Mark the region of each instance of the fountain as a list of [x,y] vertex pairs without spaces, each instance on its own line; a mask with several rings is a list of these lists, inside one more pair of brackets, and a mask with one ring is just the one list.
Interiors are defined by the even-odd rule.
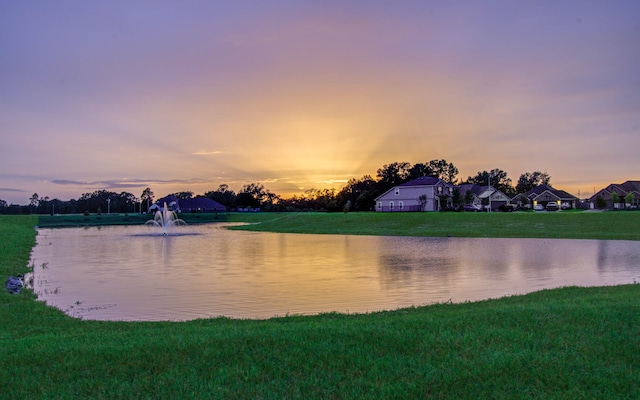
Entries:
[[145,222],[145,225],[153,226],[161,229],[162,235],[167,235],[169,227],[186,225],[186,222],[178,218],[176,213],[174,211],[170,211],[168,206],[166,202],[164,202],[164,206],[162,210],[158,210],[155,214],[154,219],[149,221]]

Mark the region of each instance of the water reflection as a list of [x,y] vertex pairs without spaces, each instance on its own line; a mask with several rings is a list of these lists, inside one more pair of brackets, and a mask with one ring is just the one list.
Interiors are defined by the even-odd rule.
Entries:
[[77,317],[93,319],[131,320],[181,320],[224,315],[239,318],[267,318],[277,315],[328,312],[365,312],[438,302],[476,300],[569,285],[608,285],[640,281],[640,242],[577,240],[432,238],[323,235],[299,235],[226,231],[218,224],[189,226],[181,236],[150,236],[140,227],[118,227],[59,229],[40,229],[33,255],[34,272],[33,287],[40,299]]

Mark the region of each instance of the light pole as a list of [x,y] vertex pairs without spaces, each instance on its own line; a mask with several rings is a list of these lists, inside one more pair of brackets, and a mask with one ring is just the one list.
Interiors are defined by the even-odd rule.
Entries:
[[111,199],[109,198],[107,199],[108,207],[108,216],[110,213],[110,205]]

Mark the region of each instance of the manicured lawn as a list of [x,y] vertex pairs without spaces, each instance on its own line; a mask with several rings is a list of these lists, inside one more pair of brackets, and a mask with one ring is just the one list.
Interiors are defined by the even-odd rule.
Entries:
[[[215,222],[248,222],[252,225],[231,228],[245,230],[296,233],[413,236],[496,237],[563,238],[601,239],[622,240],[640,240],[640,212],[578,212],[571,212],[459,213],[376,213],[372,212],[354,213],[256,213],[182,214],[178,216],[189,224]],[[153,217],[152,215],[125,214],[97,215],[93,214],[89,216],[77,215],[40,215],[37,224],[42,227],[53,227],[142,224]]]
[[[503,398],[572,398],[633,399],[640,391],[640,284],[597,288],[562,288],[513,297],[462,304],[443,304],[361,315],[326,314],[317,316],[277,318],[263,321],[215,319],[180,322],[104,322],[76,320],[35,300],[29,290],[13,296],[4,291],[0,295],[0,392],[3,398],[366,398],[449,398],[454,399]],[[36,217],[0,217],[0,272],[3,277],[28,271],[29,252],[34,243]],[[334,223],[346,226],[375,221],[376,215],[342,214],[303,214],[290,217],[282,213],[280,223],[289,220],[293,231],[303,218],[306,224],[327,215],[331,222],[319,223],[318,232],[328,233]],[[352,232],[371,235],[375,228],[354,226]],[[388,218],[385,223],[385,232],[397,231],[397,226]],[[233,217],[229,219],[268,219],[266,215]],[[488,224],[486,214],[473,221]],[[620,234],[633,237],[632,231]]]
[[229,220],[261,222],[257,224],[233,228],[256,231],[269,231],[293,233],[351,234],[364,235],[480,237],[567,238],[625,240],[640,240],[640,212],[517,212],[509,213],[292,213],[253,215],[231,214]]

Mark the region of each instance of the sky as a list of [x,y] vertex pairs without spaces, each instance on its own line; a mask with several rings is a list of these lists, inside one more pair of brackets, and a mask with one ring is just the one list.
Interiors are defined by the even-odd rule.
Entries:
[[377,169],[392,162],[420,163],[443,158],[457,166],[462,180],[484,170],[503,169],[514,182],[525,172],[547,171],[553,186],[584,198],[608,184],[640,179],[640,1],[242,1],[0,1],[0,200],[27,205],[32,194],[68,200],[96,190],[125,191],[138,195],[148,186],[158,197],[181,190],[202,194],[226,183],[234,191],[254,181],[285,198],[309,189],[343,188],[348,179],[376,174]]

